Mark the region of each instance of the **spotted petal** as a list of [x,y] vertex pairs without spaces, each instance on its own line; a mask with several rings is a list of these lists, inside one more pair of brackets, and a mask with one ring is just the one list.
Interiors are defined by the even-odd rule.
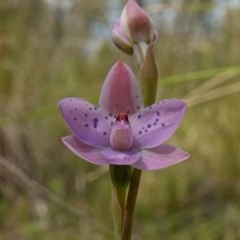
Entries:
[[78,156],[94,164],[101,165],[107,165],[108,163],[108,162],[101,153],[101,149],[87,145],[79,140],[77,137],[73,136],[67,136],[60,139],[63,144],[71,151]]
[[99,102],[100,107],[108,113],[117,115],[122,112],[122,113],[126,113],[130,115],[135,113],[143,108],[143,103],[141,91],[138,83],[133,73],[129,67],[121,61],[118,61],[112,68],[108,74],[103,85],[100,97]]
[[183,118],[186,110],[186,104],[182,101],[174,99],[167,99],[169,100],[164,100],[153,105],[141,111],[133,116],[131,116],[130,123],[131,124],[134,137],[134,142],[132,146],[138,149],[148,148],[152,148],[160,145],[166,141],[175,131],[177,129]]
[[104,156],[108,161],[109,164],[120,165],[130,165],[134,163],[140,158],[141,154],[135,149],[131,149],[124,151],[118,151],[113,149],[109,147],[101,151]]
[[190,156],[188,153],[174,146],[165,144],[160,145],[160,146],[146,150],[142,150],[141,153],[142,154],[140,160],[139,160],[131,166],[143,170],[153,170],[165,168],[183,161],[189,158]]
[[80,140],[86,144],[102,148],[108,147],[110,145],[109,140],[111,130],[111,126],[114,120],[114,117],[108,116],[103,115],[99,108],[94,107],[94,106],[83,99],[77,98],[66,98],[58,102],[62,114],[65,120],[70,128],[73,132]]

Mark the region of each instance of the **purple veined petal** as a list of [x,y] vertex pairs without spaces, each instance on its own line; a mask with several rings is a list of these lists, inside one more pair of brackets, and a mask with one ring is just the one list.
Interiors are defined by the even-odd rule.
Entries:
[[91,163],[98,165],[107,165],[108,163],[108,162],[101,153],[101,151],[102,149],[95,147],[94,147],[87,145],[79,140],[77,137],[70,135],[72,136],[67,136],[60,139],[64,146],[74,153],[76,155],[82,158]]
[[160,145],[170,138],[172,134],[173,134],[180,124],[185,114],[186,109],[186,105],[183,101],[174,99],[167,99],[154,104],[146,108],[133,116],[131,116],[130,123],[131,124],[134,138],[133,147],[139,149],[148,148],[152,148]]
[[111,69],[106,78],[103,85],[99,101],[99,104],[102,109],[111,114],[117,115],[120,113],[126,113],[129,115],[131,115],[143,108],[143,103],[141,90],[139,85],[133,73],[129,67],[120,60],[111,68]]
[[75,136],[79,138],[83,143],[93,146],[103,148],[110,146],[109,139],[113,122],[110,120],[114,121],[113,117],[103,115],[100,109],[95,107],[83,99],[77,98],[66,98],[58,102],[61,112],[65,120],[70,128],[73,132]]
[[121,50],[127,54],[132,55],[133,52],[132,43],[129,42],[122,27],[121,21],[120,17],[119,19],[117,19],[114,25],[112,32],[112,40],[115,45]]
[[130,165],[136,162],[140,158],[141,154],[135,149],[131,149],[124,151],[118,151],[113,149],[109,147],[101,151],[101,152],[106,159],[107,159],[109,164],[118,165]]
[[181,162],[190,158],[190,155],[186,152],[177,147],[171,145],[165,144],[160,145],[160,146],[146,150],[142,150],[141,153],[142,154],[140,159],[135,163],[132,166],[138,169],[143,170],[153,170],[165,168],[170,166]]

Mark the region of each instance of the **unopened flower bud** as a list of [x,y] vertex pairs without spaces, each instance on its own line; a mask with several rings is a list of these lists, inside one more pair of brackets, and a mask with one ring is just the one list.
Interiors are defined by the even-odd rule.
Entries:
[[145,42],[148,44],[155,42],[157,38],[157,31],[153,29],[153,24],[151,19],[145,11],[133,0],[129,0],[125,6],[123,10],[120,18],[115,22],[114,27],[112,33],[112,39],[114,43],[119,49],[128,54],[132,55],[133,51],[133,45],[141,42]]

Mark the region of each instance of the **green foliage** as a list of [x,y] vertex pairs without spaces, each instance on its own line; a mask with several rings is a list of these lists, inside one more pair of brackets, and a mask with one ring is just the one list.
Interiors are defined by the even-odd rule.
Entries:
[[[27,0],[17,4],[5,3],[0,8],[0,156],[19,168],[29,177],[60,197],[64,202],[59,201],[53,196],[36,185],[27,184],[8,167],[0,164],[0,239],[53,240],[51,239],[68,240],[113,239],[113,228],[110,209],[110,187],[109,177],[104,168],[99,168],[79,159],[60,145],[58,139],[70,133],[57,108],[57,101],[65,97],[78,96],[97,104],[102,83],[109,70],[119,57],[134,69],[130,59],[115,48],[109,39],[100,41],[90,30],[96,22],[107,26],[106,5],[99,2],[78,1],[70,12],[50,12],[44,2]],[[159,69],[159,77],[158,99],[169,98],[184,98],[189,104],[189,109],[183,123],[174,136],[169,141],[191,153],[192,158],[184,163],[163,170],[143,173],[136,210],[133,239],[200,240],[239,240],[240,204],[239,184],[240,168],[239,162],[240,154],[239,149],[240,135],[239,124],[240,120],[239,105],[240,43],[239,12],[226,8],[226,17],[219,26],[214,27],[211,16],[212,12],[205,12],[208,4],[204,5],[196,12],[199,1],[187,1],[197,5],[186,5],[185,11],[177,11],[173,25],[174,31],[168,31],[163,13],[157,13],[156,24],[160,36],[154,47],[154,51]],[[228,89],[232,84],[233,88],[230,92],[210,92],[212,88],[217,91],[221,88]],[[227,80],[223,80],[222,72],[229,76]],[[210,102],[206,96],[208,92],[212,93]],[[198,87],[205,83],[204,91]],[[92,55],[88,52],[96,47]],[[210,4],[208,9],[215,6]]]

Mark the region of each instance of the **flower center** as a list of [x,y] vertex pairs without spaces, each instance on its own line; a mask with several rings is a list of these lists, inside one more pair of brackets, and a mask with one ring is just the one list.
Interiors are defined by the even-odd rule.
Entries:
[[126,150],[130,148],[131,148],[133,141],[133,137],[131,127],[129,123],[128,116],[128,115],[124,113],[120,113],[116,119],[116,121],[114,125],[113,126],[110,136],[110,144],[114,149],[119,150]]
[[124,113],[120,113],[116,119],[116,122],[119,122],[124,121],[124,123],[128,123],[129,125],[128,115]]

